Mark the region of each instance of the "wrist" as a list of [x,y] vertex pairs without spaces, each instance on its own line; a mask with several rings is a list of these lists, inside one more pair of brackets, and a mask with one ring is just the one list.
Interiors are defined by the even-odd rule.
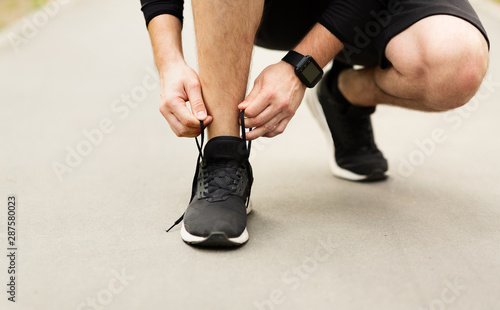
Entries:
[[278,63],[278,64],[282,66],[283,68],[291,78],[298,84],[303,85],[303,84],[300,80],[295,72],[295,68],[293,66],[286,62],[282,60]]
[[162,59],[156,61],[156,66],[160,75],[165,72],[169,71],[173,68],[177,67],[180,65],[186,65],[186,63],[184,59],[182,54],[178,54],[176,55],[172,54],[167,56],[162,57]]
[[304,55],[311,55],[320,67],[324,67],[342,50],[343,46],[342,42],[337,38],[327,29],[318,22],[311,30],[293,50]]

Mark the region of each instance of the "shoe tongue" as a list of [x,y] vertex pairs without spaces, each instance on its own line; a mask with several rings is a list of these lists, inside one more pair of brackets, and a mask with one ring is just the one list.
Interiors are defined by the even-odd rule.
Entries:
[[232,161],[243,162],[248,156],[248,152],[246,146],[244,142],[241,138],[229,136],[222,136],[213,138],[207,142],[204,152],[204,157],[207,162],[212,163],[225,162]]

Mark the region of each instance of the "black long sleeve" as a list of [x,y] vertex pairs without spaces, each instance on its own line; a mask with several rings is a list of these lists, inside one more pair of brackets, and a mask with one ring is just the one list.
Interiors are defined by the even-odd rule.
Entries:
[[144,15],[146,22],[146,26],[148,26],[149,22],[155,17],[162,14],[168,14],[173,15],[179,18],[182,23],[183,19],[183,10],[184,0],[141,0],[141,9]]

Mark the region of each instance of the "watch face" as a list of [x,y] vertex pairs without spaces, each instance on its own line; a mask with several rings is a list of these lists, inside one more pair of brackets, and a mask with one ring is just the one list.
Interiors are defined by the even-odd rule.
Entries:
[[305,77],[309,84],[312,84],[318,77],[318,76],[322,74],[322,73],[312,62],[308,62],[310,63],[307,63],[303,71],[302,70],[302,75]]
[[295,72],[303,84],[307,87],[311,88],[315,86],[321,79],[323,75],[323,71],[321,67],[315,62],[312,56],[308,55],[303,57],[296,65]]

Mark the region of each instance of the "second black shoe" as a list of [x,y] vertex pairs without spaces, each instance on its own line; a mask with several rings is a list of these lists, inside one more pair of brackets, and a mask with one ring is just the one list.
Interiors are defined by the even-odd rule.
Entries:
[[342,94],[338,88],[338,76],[340,72],[351,67],[340,63],[334,63],[333,67],[325,76],[315,89],[309,90],[306,100],[310,109],[330,141],[334,152],[331,162],[331,168],[334,175],[340,178],[355,181],[375,181],[385,179],[388,166],[387,161],[375,144],[370,115],[375,111],[375,107],[358,107],[351,104]]

